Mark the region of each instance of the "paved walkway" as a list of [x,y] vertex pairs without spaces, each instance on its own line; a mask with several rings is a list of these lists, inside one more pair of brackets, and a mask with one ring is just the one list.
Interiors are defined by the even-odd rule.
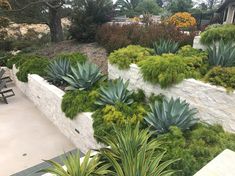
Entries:
[[9,105],[7,105],[0,101],[0,176],[8,176],[15,173],[35,165],[41,163],[43,159],[50,159],[62,154],[75,148],[75,146],[64,136],[60,132],[46,117],[37,110],[33,103],[28,100],[16,87],[12,87],[16,95],[17,96],[8,98]]

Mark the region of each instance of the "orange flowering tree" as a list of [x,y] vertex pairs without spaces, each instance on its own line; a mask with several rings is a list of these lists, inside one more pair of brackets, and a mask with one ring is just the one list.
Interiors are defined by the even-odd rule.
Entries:
[[168,23],[173,24],[180,28],[187,28],[192,27],[196,25],[196,20],[190,13],[186,12],[179,12],[175,14],[168,19]]

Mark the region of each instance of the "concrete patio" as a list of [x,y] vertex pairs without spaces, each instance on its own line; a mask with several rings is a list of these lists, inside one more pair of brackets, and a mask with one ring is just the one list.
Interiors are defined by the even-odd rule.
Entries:
[[47,118],[35,107],[33,103],[24,96],[14,85],[7,86],[14,89],[16,96],[8,99],[9,105],[5,104],[0,100],[0,163],[0,176],[8,176],[15,173],[35,165],[41,163],[43,159],[50,159],[62,154],[75,148],[75,147]]

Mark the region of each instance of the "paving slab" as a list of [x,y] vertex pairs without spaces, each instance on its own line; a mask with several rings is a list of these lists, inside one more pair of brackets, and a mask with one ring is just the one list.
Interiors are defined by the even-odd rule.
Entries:
[[235,152],[228,149],[226,149],[210,162],[195,174],[194,176],[235,176]]
[[0,176],[8,176],[10,175],[31,167],[40,163],[45,159],[50,159],[62,154],[68,151],[75,149],[75,147],[48,119],[35,107],[33,103],[18,90],[14,85],[10,85],[14,91],[16,95],[15,97],[10,97],[8,100],[9,104],[5,104],[0,100],[0,164]]

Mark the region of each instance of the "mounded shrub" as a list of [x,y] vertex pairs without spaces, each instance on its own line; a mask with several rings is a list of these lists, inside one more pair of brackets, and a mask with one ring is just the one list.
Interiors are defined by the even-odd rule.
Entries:
[[222,86],[228,89],[235,89],[235,67],[214,67],[207,73],[204,79],[206,80],[204,81],[210,82],[210,83],[215,85]]
[[195,26],[197,22],[196,21],[196,20],[190,13],[186,12],[180,12],[176,13],[168,19],[168,22],[171,24],[173,24],[180,28],[189,28]]
[[184,133],[176,127],[171,127],[170,132],[156,137],[159,141],[163,143],[162,147],[167,150],[167,154],[165,159],[175,159],[182,158],[169,167],[174,170],[178,170],[178,172],[174,175],[179,176],[189,176],[193,175],[204,166],[225,149],[230,149],[234,151],[235,149],[235,135],[230,133],[225,132],[221,126],[216,125],[212,126],[203,124],[197,124],[190,130],[185,131]]
[[61,106],[62,110],[68,118],[72,119],[75,118],[78,113],[83,112],[90,112],[94,111],[97,107],[97,106],[95,103],[96,100],[99,96],[99,94],[97,90],[85,91],[84,89],[83,91],[79,90],[75,90],[73,91],[68,91],[63,97]]
[[94,134],[98,142],[99,141],[100,141],[99,137],[104,136],[108,134],[114,134],[114,130],[113,125],[117,126],[119,128],[123,129],[128,124],[135,126],[138,122],[142,121],[146,113],[144,107],[139,104],[135,103],[129,106],[123,103],[117,103],[117,104],[113,106],[111,105],[107,105],[101,109],[97,109],[93,114],[92,116],[93,120],[93,124]]
[[16,75],[18,79],[19,80],[23,82],[27,82],[28,80],[28,74],[38,74],[38,75],[43,77],[47,75],[46,70],[46,69],[49,64],[49,60],[46,58],[38,57],[34,57],[26,60],[25,62],[20,65],[19,70]]
[[189,45],[184,45],[186,46],[181,47],[177,53],[178,54],[182,56],[187,57],[193,56],[202,57],[206,58],[207,57],[207,53],[203,51],[196,49]]
[[180,46],[188,44],[192,44],[195,35],[194,33],[190,33],[190,35],[185,34],[183,33],[177,28],[174,25],[156,24],[151,25],[147,26],[142,26],[137,24],[125,25],[111,24],[113,25],[107,24],[100,26],[97,32],[96,37],[97,42],[106,48],[106,49],[109,53],[113,51],[114,50],[125,47],[131,44],[134,45],[140,45],[144,47],[152,47],[153,42],[155,42],[161,39],[165,39],[166,40],[168,39],[179,43],[181,45]]
[[186,78],[200,78],[201,76],[200,70],[202,65],[204,64],[203,59],[199,57],[183,57],[178,55],[168,54],[164,54],[166,55],[158,56],[150,56],[143,60],[138,63],[139,67],[140,65],[141,70],[144,80],[151,82],[153,84],[160,84],[161,87],[164,88],[168,87],[174,84],[176,84],[180,82]]
[[0,68],[2,66],[6,66],[7,62],[10,57],[12,57],[12,55],[11,54],[6,52],[0,51]]
[[224,42],[235,41],[235,25],[231,24],[226,24],[224,25],[219,26],[212,28],[212,27],[201,33],[201,42],[204,44],[211,44],[215,41],[220,41],[222,39]]
[[117,65],[119,69],[128,69],[131,63],[136,63],[143,59],[144,59],[145,56],[150,56],[152,51],[150,50],[152,49],[142,47],[138,45],[130,45],[125,48],[122,48],[111,53],[108,58],[110,63],[113,64]]

